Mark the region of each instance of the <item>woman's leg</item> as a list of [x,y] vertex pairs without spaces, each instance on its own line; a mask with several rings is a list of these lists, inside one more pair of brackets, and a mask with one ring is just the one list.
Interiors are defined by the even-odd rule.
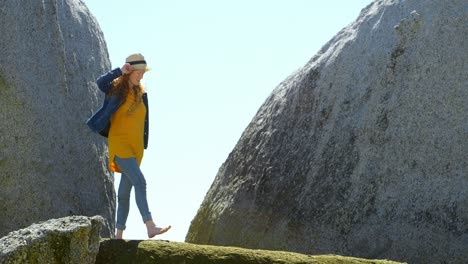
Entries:
[[115,156],[114,160],[117,164],[123,171],[122,176],[126,176],[126,179],[134,186],[135,190],[135,194],[136,202],[144,223],[145,222],[153,219],[149,210],[146,195],[146,182],[144,176],[141,171],[139,167],[135,158],[122,158]]
[[115,156],[114,160],[117,164],[123,171],[122,176],[125,175],[126,177],[131,183],[135,188],[135,194],[136,202],[138,207],[144,223],[146,224],[148,236],[151,238],[156,235],[164,233],[168,231],[172,227],[158,228],[153,222],[151,214],[148,207],[146,195],[146,182],[144,176],[141,171],[139,167],[135,158],[120,158]]
[[123,172],[121,175],[121,179],[119,184],[118,193],[117,221],[116,226],[117,230],[116,239],[122,239],[122,234],[126,227],[126,223],[129,211],[130,203],[130,195],[132,187],[132,184],[126,175]]

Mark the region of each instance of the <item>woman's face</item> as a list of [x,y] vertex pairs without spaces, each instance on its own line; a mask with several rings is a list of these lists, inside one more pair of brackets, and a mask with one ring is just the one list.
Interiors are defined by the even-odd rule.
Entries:
[[129,81],[131,85],[135,86],[139,85],[141,80],[142,80],[145,73],[145,70],[134,70],[130,73],[129,77]]

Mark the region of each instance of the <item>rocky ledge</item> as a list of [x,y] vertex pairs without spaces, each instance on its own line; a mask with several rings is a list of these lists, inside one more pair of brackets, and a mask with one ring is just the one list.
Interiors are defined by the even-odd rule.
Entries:
[[368,263],[383,264],[398,263],[392,261],[363,259],[333,255],[319,255],[315,256],[289,252],[247,249],[235,247],[212,246],[157,240],[119,240],[101,239],[99,233],[103,223],[103,217],[70,216],[58,219],[53,219],[32,225],[26,228],[12,232],[0,239],[0,264],[45,263],[53,264],[58,263],[71,263],[75,264],[92,263],[134,263],[143,264],[147,263],[170,264],[196,264],[200,263],[207,264],[211,263],[222,264],[242,264],[247,263],[266,264],[285,263],[283,264],[308,263],[324,264],[328,263],[355,264]]
[[103,240],[95,263],[134,263],[143,264],[148,263],[171,264],[207,264],[211,263],[222,264],[290,264],[301,263],[330,264],[334,263],[349,264],[368,264],[372,263],[377,264],[381,264],[400,263],[386,260],[372,260],[332,255],[321,255],[313,256],[296,253],[279,251],[256,250],[233,247],[229,247],[198,245],[187,243],[173,242],[157,240],[131,240],[127,241],[123,240]]
[[40,223],[34,224],[26,228],[16,231],[11,232],[6,236],[0,239],[0,263],[4,264],[43,263],[74,263],[78,264],[89,263],[95,263],[96,256],[99,250],[100,241],[100,237],[99,233],[104,220],[99,216],[90,217],[80,216],[71,216],[58,219],[53,219]]

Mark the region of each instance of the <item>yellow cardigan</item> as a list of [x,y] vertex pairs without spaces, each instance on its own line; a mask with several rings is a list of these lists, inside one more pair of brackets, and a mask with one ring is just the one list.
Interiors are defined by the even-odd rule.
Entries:
[[[144,147],[144,141],[142,136],[144,132],[144,125],[146,112],[147,110],[142,100],[134,106],[132,106],[136,99],[130,91],[126,100],[113,115],[111,118],[111,124],[108,137],[109,157],[109,166],[111,171],[118,172],[122,172],[118,165],[114,162],[114,158],[116,155],[121,158],[135,158],[140,166],[143,157]],[[130,112],[129,109],[132,107],[133,108]]]

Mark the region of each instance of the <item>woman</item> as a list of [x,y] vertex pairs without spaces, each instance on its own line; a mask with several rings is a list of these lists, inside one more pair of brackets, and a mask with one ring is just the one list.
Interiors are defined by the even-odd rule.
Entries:
[[144,57],[140,54],[133,54],[126,58],[126,62],[121,68],[117,68],[99,77],[97,81],[99,89],[106,94],[104,104],[87,122],[88,126],[94,131],[108,138],[109,156],[109,166],[111,171],[122,173],[118,190],[117,227],[116,239],[122,239],[129,210],[129,203],[131,188],[135,186],[135,198],[139,210],[147,229],[148,238],[167,232],[172,227],[158,228],[153,221],[148,206],[146,195],[146,181],[139,167],[141,163],[144,151],[147,147],[148,139],[148,103],[147,96],[140,82],[148,69]]

